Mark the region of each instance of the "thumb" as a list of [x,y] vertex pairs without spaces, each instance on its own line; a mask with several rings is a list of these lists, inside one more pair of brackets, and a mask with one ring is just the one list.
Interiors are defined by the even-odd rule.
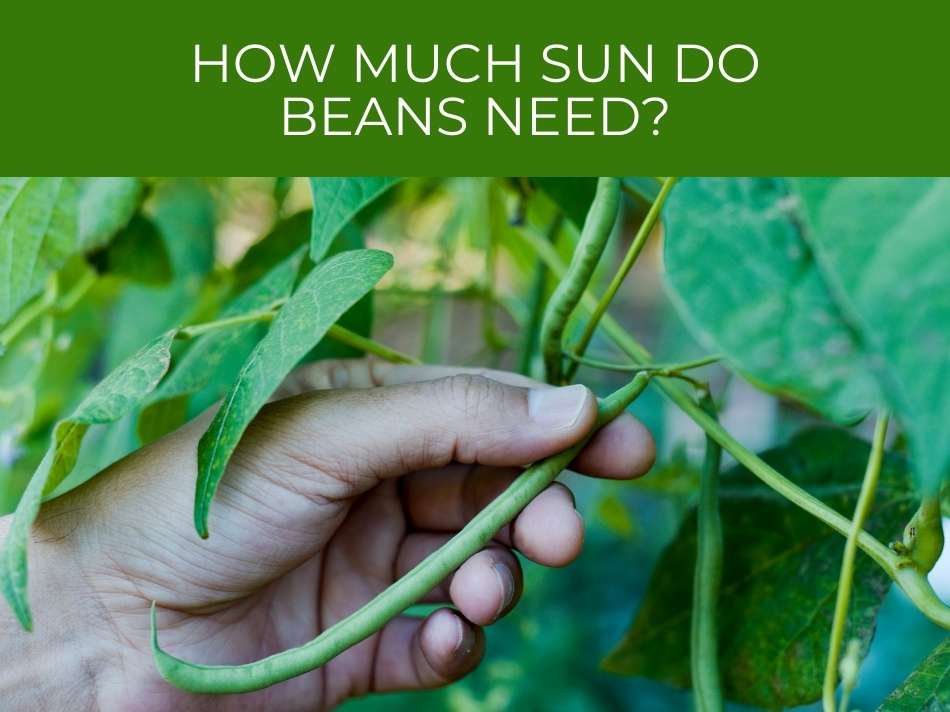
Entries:
[[460,374],[426,382],[356,390],[318,391],[270,404],[248,432],[254,451],[263,448],[262,457],[269,465],[284,457],[309,466],[310,486],[318,485],[322,475],[330,478],[334,491],[318,493],[335,498],[353,496],[367,490],[380,480],[455,461],[500,466],[520,466],[561,451],[582,439],[595,424],[597,408],[595,396],[584,386],[528,388],[503,383],[480,375]]

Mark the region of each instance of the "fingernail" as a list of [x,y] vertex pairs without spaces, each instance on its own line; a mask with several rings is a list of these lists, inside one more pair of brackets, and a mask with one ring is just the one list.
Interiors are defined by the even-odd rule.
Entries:
[[495,618],[500,617],[502,613],[506,611],[508,607],[512,602],[515,591],[515,583],[511,572],[505,565],[496,562],[492,567],[499,587],[501,592],[501,601],[495,613]]
[[455,623],[456,631],[456,641],[452,652],[458,652],[465,647],[465,627],[458,615],[453,615],[453,619]]
[[575,424],[581,415],[588,397],[588,390],[584,385],[577,384],[570,386],[557,388],[533,389],[528,393],[529,417],[536,423],[545,427],[558,428],[566,428]]
[[345,366],[339,365],[333,365],[330,370],[330,380],[332,388],[347,388],[350,384],[350,375],[349,371]]

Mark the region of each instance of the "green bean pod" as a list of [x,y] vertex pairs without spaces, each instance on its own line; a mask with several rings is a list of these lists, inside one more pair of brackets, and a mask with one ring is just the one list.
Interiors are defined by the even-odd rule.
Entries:
[[[387,622],[402,613],[490,541],[499,529],[511,520],[567,467],[592,436],[593,431],[584,440],[570,448],[537,463],[525,470],[507,489],[480,512],[453,538],[357,611],[328,628],[308,643],[248,664],[231,666],[211,666],[191,663],[168,654],[159,647],[155,603],[151,610],[151,646],[157,668],[164,679],[178,688],[195,693],[242,693],[261,689],[316,669],[344,651],[379,631]],[[650,379],[650,373],[638,373],[628,384],[599,402],[596,429],[613,420],[643,391]]]
[[617,178],[602,177],[598,179],[595,196],[586,217],[582,232],[568,269],[549,300],[542,323],[541,340],[547,380],[552,383],[560,383],[562,376],[562,338],[569,318],[584,294],[614,226],[619,208],[621,192],[621,181]]
[[[691,672],[695,711],[700,712],[722,712],[723,704],[718,656],[718,617],[717,612],[723,560],[723,542],[718,489],[722,447],[707,434],[705,453],[697,512],[697,553],[693,583],[693,605],[691,625]],[[706,413],[716,419],[715,405],[708,393],[700,403]]]

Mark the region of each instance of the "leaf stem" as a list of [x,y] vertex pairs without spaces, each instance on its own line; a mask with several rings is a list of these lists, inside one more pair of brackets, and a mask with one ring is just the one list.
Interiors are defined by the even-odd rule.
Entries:
[[251,311],[246,313],[211,321],[184,327],[179,330],[176,338],[183,339],[192,339],[214,331],[252,323],[271,321],[277,315],[277,311],[273,306],[263,309]]
[[[656,379],[657,388],[738,461],[768,486],[842,535],[847,536],[851,529],[851,521],[786,478],[738,441],[716,421],[707,414],[678,383],[663,379]],[[923,614],[938,626],[950,630],[950,608],[939,599],[923,574],[869,533],[862,530],[857,534],[857,545],[888,573]],[[651,360],[650,353],[609,314],[604,314],[601,325],[606,335],[635,362],[647,363]],[[528,243],[545,262],[556,277],[562,278],[566,269],[559,256],[532,230],[523,230],[522,234]],[[586,291],[582,298],[583,307],[592,310],[598,301]]]
[[827,712],[836,712],[835,696],[838,680],[838,666],[848,613],[853,577],[858,535],[862,529],[871,509],[878,483],[884,454],[886,436],[889,418],[887,412],[881,412],[878,417],[872,442],[872,446],[845,546],[841,564],[834,614],[829,642],[829,647],[823,686],[823,709]]
[[332,325],[327,333],[328,336],[339,342],[380,358],[385,361],[392,363],[418,365],[422,363],[419,359],[363,336],[338,325]]
[[[666,199],[677,179],[673,176],[663,179],[661,188],[640,226],[622,262],[607,288],[597,303],[586,324],[582,335],[572,351],[574,355],[583,356],[601,319],[642,251],[656,224]],[[578,363],[576,361],[569,365],[565,375],[565,380],[571,380],[576,372]]]
[[[335,323],[328,329],[327,336],[339,342],[392,363],[419,365],[421,360],[356,333]],[[215,331],[251,323],[269,322],[276,316],[278,309],[287,299],[276,300],[270,307],[226,318],[185,327],[179,330],[176,338],[191,339]]]
[[71,311],[76,305],[88,292],[96,282],[98,278],[98,274],[92,269],[88,269],[82,276],[55,304],[55,311],[59,313],[65,313]]
[[0,333],[0,355],[2,355],[19,334],[25,329],[36,319],[46,312],[54,304],[58,294],[58,276],[54,273],[47,281],[44,292],[22,309],[17,314]]
[[[697,553],[693,584],[693,603],[691,627],[691,670],[694,704],[696,712],[722,712],[723,705],[718,657],[718,638],[717,609],[723,557],[723,540],[719,506],[718,483],[722,449],[715,440],[707,436],[697,509]],[[702,398],[702,408],[715,419],[715,406],[708,392]]]
[[712,355],[681,363],[662,363],[654,364],[620,363],[612,362],[579,355],[565,350],[564,355],[568,358],[580,364],[603,370],[634,373],[644,371],[666,372],[670,373],[698,368],[716,363],[723,359],[720,355]]
[[[501,494],[475,516],[458,534],[356,612],[334,624],[308,643],[249,664],[233,666],[212,666],[189,663],[165,652],[159,647],[155,603],[151,612],[151,647],[156,664],[162,677],[180,689],[198,693],[241,693],[260,689],[316,669],[344,651],[375,633],[390,620],[412,605],[492,539],[499,529],[514,518],[533,498],[540,494],[577,455],[592,435],[594,431],[575,445],[528,468]],[[650,379],[649,373],[636,374],[628,384],[599,402],[596,430],[615,418],[644,390]]]

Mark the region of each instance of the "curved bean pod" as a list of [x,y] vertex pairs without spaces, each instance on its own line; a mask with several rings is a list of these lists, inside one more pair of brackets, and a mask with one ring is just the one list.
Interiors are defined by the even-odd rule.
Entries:
[[[316,669],[344,651],[377,632],[390,620],[400,614],[487,544],[501,527],[510,521],[566,468],[592,436],[594,430],[583,441],[526,469],[507,489],[480,512],[457,534],[439,549],[357,611],[333,625],[308,643],[248,664],[231,666],[213,666],[196,664],[174,657],[159,647],[155,602],[151,610],[151,647],[157,668],[164,679],[178,688],[195,693],[241,693],[261,689]],[[637,374],[628,384],[599,402],[596,430],[619,415],[646,388],[651,376],[643,371]]]

